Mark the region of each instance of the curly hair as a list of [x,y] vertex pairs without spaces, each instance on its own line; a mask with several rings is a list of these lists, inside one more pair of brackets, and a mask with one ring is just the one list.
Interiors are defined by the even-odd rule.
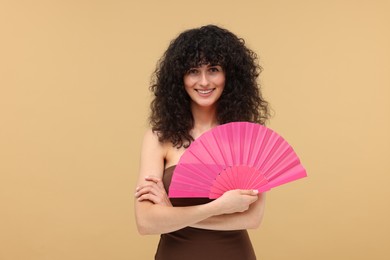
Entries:
[[258,63],[257,54],[245,46],[245,41],[229,31],[214,25],[209,25],[189,30],[183,32],[171,42],[164,54],[158,62],[152,78],[150,89],[155,96],[151,104],[151,112],[149,121],[153,131],[157,132],[160,142],[169,141],[176,147],[187,147],[194,140],[189,131],[195,126],[191,110],[191,100],[184,87],[183,78],[186,72],[190,69],[205,64],[220,65],[225,73],[225,87],[221,96],[217,102],[217,120],[219,124],[223,124],[236,121],[246,121],[259,123],[264,125],[269,117],[268,102],[263,99],[257,79],[262,69]]

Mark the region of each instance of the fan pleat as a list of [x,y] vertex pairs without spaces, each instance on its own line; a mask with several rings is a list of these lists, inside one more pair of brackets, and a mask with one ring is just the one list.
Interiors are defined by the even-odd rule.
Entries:
[[[219,174],[213,183],[213,185],[210,189],[210,198],[217,198],[222,195],[225,191],[233,189],[260,189],[269,190],[266,186],[268,183],[267,179],[261,174],[260,174],[256,168],[244,166],[238,166],[234,167],[229,167]],[[232,182],[237,182],[233,185]]]
[[289,159],[289,155],[292,155],[292,157],[297,158],[294,156],[294,152],[292,149],[287,143],[283,143],[283,144],[278,146],[280,150],[273,151],[273,153],[270,153],[268,157],[267,158],[267,162],[269,163],[264,164],[261,170],[266,173],[267,173],[280,164],[285,162]]
[[255,144],[254,148],[255,148],[251,155],[252,161],[247,165],[257,165],[261,164],[262,160],[264,156],[264,148],[268,142],[269,136],[269,132],[265,130],[264,131],[260,131],[259,134],[255,140]]
[[267,191],[274,187],[305,177],[306,172],[294,150],[280,135],[268,128],[258,124],[246,122],[235,122],[218,126],[207,132],[193,142],[183,155],[175,169],[169,190],[169,197],[202,197],[217,198],[227,191],[234,189],[257,189],[261,192]]
[[[246,128],[244,133],[243,140],[241,140],[242,146],[246,148],[242,150],[243,157],[242,164],[245,165],[250,165],[250,158],[251,153],[254,149],[254,146],[256,137],[254,133],[252,125],[248,125],[251,126]],[[245,142],[245,140],[253,140],[249,142]]]
[[[232,158],[230,148],[230,146],[228,142],[219,142],[218,141],[217,146],[223,157],[226,165],[228,165],[232,163]],[[219,131],[215,131],[215,132],[213,135],[216,140],[225,140],[229,138],[229,137],[223,135],[223,132]],[[219,130],[219,129],[220,128],[216,129]]]
[[197,152],[202,158],[201,162],[205,162],[217,164],[221,164],[221,162],[224,162],[224,159],[220,152],[215,152],[215,147],[219,145],[218,144],[214,138],[205,138],[201,140],[199,140],[199,146],[203,147],[205,151],[203,152],[202,153],[199,149]]

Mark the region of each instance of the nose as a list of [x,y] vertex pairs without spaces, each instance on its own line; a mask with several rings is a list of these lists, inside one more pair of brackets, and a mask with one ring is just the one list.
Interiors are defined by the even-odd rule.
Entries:
[[200,76],[199,83],[200,86],[203,87],[207,87],[209,83],[209,78],[208,80],[207,74],[206,72],[202,72]]

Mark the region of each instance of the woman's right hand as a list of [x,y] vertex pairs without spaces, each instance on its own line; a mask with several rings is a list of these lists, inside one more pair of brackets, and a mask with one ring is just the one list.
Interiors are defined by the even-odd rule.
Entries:
[[229,214],[239,212],[243,212],[249,209],[249,206],[253,203],[258,199],[258,191],[256,190],[242,190],[236,189],[238,190],[231,190],[226,192],[220,197],[214,201],[218,206],[220,210],[220,214]]
[[135,196],[138,201],[143,201],[148,200],[155,204],[158,204],[164,206],[168,206],[172,207],[172,205],[167,195],[162,181],[161,178],[160,178],[153,176],[149,176],[144,179],[147,183],[143,185],[136,188],[136,191]]

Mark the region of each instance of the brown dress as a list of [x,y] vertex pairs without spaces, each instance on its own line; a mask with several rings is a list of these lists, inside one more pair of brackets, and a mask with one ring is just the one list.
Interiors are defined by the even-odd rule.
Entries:
[[[187,227],[179,230],[161,235],[155,259],[160,260],[215,260],[219,259],[230,260],[255,260],[256,258],[250,239],[246,230],[222,231],[209,230],[189,227]],[[188,206],[204,204],[212,201],[207,198],[177,198],[170,199],[173,206]],[[166,169],[163,176],[163,181],[165,188],[168,192],[169,187],[174,169],[174,165]]]

